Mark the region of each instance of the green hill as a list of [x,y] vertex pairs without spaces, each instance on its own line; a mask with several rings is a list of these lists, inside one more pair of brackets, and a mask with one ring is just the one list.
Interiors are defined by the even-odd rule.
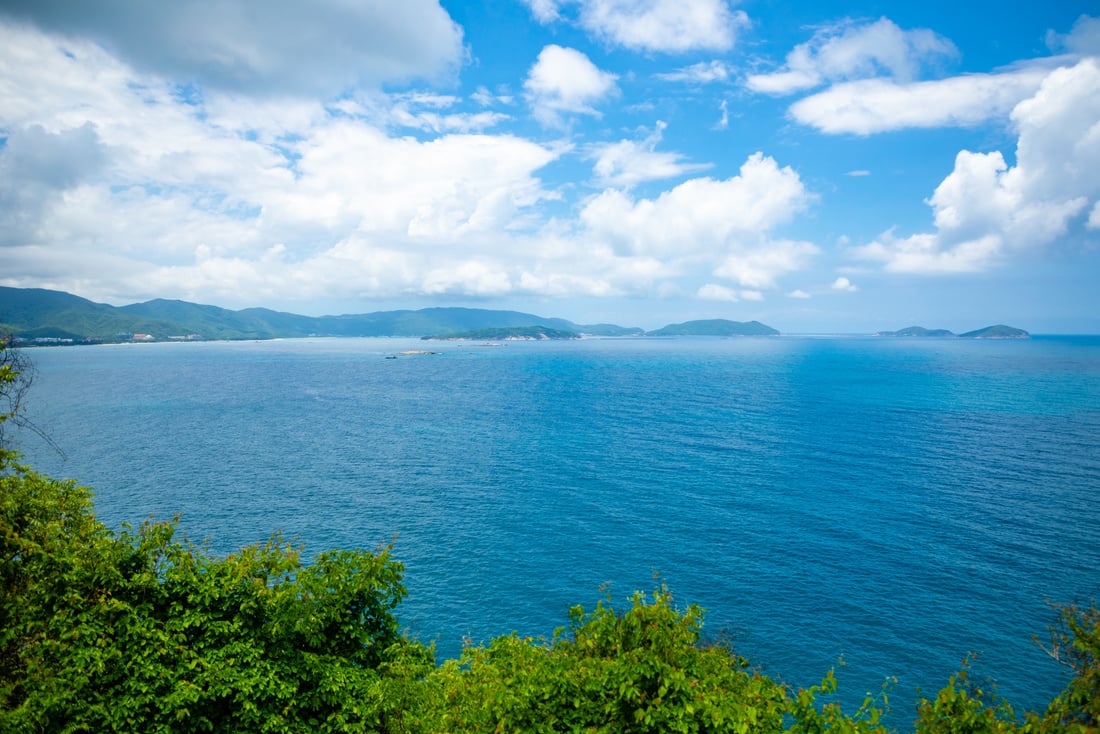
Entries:
[[758,321],[740,322],[720,319],[690,321],[678,324],[671,324],[660,329],[648,332],[646,336],[766,336],[779,335],[779,331]]
[[[997,339],[1012,338],[1029,338],[1030,334],[1024,330],[1003,325],[995,325],[957,335],[960,338],[993,338]],[[942,329],[929,330],[919,326],[912,326],[896,331],[888,331],[878,332],[875,336],[898,337],[956,337],[954,333],[948,330]]]
[[259,308],[252,308],[236,311],[177,300],[160,299],[119,307],[96,303],[71,294],[49,290],[0,287],[0,326],[5,332],[24,339],[61,338],[77,341],[119,341],[131,334],[148,334],[157,340],[185,337],[220,340],[286,338],[310,336],[422,336],[426,334],[449,334],[480,329],[528,327],[537,323],[547,329],[602,336],[641,334],[643,330],[607,324],[578,325],[564,319],[549,318],[521,312],[466,308],[433,308],[311,317]]
[[1025,339],[1030,338],[1030,334],[1026,331],[1017,328],[1004,325],[995,325],[960,334],[960,338],[991,339]]
[[423,339],[450,340],[558,340],[579,339],[581,335],[573,331],[551,328],[540,325],[521,327],[495,327],[422,337]]

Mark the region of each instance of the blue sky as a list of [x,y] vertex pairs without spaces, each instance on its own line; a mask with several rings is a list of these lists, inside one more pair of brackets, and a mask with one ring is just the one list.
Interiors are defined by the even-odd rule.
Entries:
[[963,331],[1001,321],[1040,333],[1100,333],[1100,16],[1089,2],[1020,3],[872,2],[831,3],[709,0],[528,0],[270,3],[208,0],[175,3],[0,0],[0,285],[57,288],[116,305],[165,296],[233,308],[261,306],[314,315],[447,305],[518,309],[585,322],[607,321],[649,328],[694,318],[758,319],[788,333],[868,332],[916,324]]

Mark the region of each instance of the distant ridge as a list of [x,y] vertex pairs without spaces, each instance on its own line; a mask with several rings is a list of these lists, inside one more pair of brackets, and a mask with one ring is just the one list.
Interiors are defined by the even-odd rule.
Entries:
[[912,326],[896,331],[886,331],[878,332],[875,336],[894,337],[938,337],[988,339],[1026,339],[1031,337],[1027,331],[1013,327],[1002,325],[995,325],[957,335],[947,329],[937,329],[931,330],[918,326]]
[[0,332],[34,342],[110,342],[134,340],[153,341],[188,339],[228,340],[286,338],[313,336],[401,336],[418,337],[428,334],[444,334],[482,329],[528,327],[537,324],[545,328],[596,336],[640,335],[644,330],[608,324],[579,325],[567,320],[513,311],[467,308],[432,308],[311,317],[259,308],[252,308],[236,311],[177,300],[160,299],[119,307],[98,303],[61,291],[0,287]]
[[690,321],[678,324],[671,324],[662,328],[645,333],[648,336],[768,336],[779,335],[779,331],[758,321],[740,322],[720,319]]
[[550,328],[540,325],[535,325],[524,327],[503,327],[479,329],[454,333],[432,335],[421,337],[425,340],[502,340],[506,341],[519,340],[559,340],[578,339],[582,336],[574,331]]

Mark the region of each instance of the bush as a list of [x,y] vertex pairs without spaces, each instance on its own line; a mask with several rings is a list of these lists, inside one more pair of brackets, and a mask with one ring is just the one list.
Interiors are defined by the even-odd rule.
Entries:
[[431,651],[402,637],[392,610],[405,595],[401,565],[390,558],[390,549],[323,553],[312,565],[302,565],[301,551],[277,538],[221,559],[205,549],[177,536],[175,522],[146,524],[114,534],[93,518],[88,491],[72,483],[52,480],[15,463],[10,451],[0,458],[0,585],[0,731],[405,731],[405,710],[395,689],[409,690],[435,664]]

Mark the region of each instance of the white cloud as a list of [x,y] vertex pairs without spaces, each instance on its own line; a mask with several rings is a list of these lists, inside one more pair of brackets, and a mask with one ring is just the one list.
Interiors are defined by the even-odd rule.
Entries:
[[950,41],[928,29],[903,30],[885,17],[873,23],[857,25],[850,22],[818,30],[811,40],[797,46],[788,54],[784,67],[776,72],[750,75],[745,82],[752,91],[781,95],[806,90],[826,82],[885,76],[904,82],[915,79],[923,67],[955,56],[958,52]]
[[774,160],[757,153],[747,159],[737,176],[724,180],[701,178],[688,180],[654,199],[634,200],[620,190],[608,190],[590,200],[580,214],[586,229],[584,236],[628,256],[650,256],[677,262],[709,263],[713,273],[748,288],[773,288],[778,276],[802,268],[819,249],[810,243],[770,239],[769,233],[805,207],[812,200],[795,171],[779,167]]
[[299,175],[295,185],[271,193],[269,221],[324,223],[334,229],[349,228],[362,232],[387,232],[408,237],[410,242],[460,241],[467,234],[507,227],[519,210],[545,196],[532,173],[556,157],[551,150],[511,136],[449,135],[423,142],[408,138],[394,139],[367,125],[351,121],[336,121],[313,132],[310,138],[297,145]]
[[525,0],[536,19],[544,23],[559,21],[565,8],[577,6],[577,23],[592,35],[610,44],[636,50],[678,53],[696,50],[726,51],[733,46],[737,31],[750,24],[745,12],[733,10],[728,0]]
[[785,222],[807,205],[810,198],[797,174],[789,167],[781,169],[773,159],[756,152],[741,167],[739,175],[725,180],[706,178],[691,179],[653,199],[632,200],[626,193],[611,188],[588,202],[581,213],[581,219],[590,231],[601,235],[618,249],[629,252],[661,255],[724,252],[732,245],[754,241],[757,236]]
[[510,94],[502,93],[493,94],[486,86],[479,86],[470,97],[474,101],[483,107],[487,107],[497,103],[508,105],[512,104],[513,98]]
[[480,132],[494,127],[510,119],[507,114],[485,111],[472,113],[458,112],[441,112],[455,106],[461,100],[451,96],[441,95],[407,94],[393,97],[387,100],[387,114],[394,123],[401,126],[439,133],[452,132]]
[[1064,50],[1068,52],[1085,56],[1094,55],[1100,55],[1100,18],[1082,15],[1077,20],[1068,34],[1058,34],[1052,30],[1048,31],[1047,38],[1048,46],[1055,50]]
[[952,173],[939,185],[928,202],[933,209],[936,231],[898,239],[891,232],[855,252],[861,257],[882,262],[889,271],[933,273],[985,270],[1012,254],[1043,247],[1069,234],[1077,224],[1087,226],[1085,211],[1100,198],[1100,74],[1100,61],[1088,58],[1069,68],[1056,69],[1045,78],[1035,95],[1017,104],[1010,117],[1019,133],[1015,166],[1009,166],[1000,152],[985,153],[959,152]]
[[[5,284],[57,288],[112,303],[167,297],[232,306],[305,304],[423,296],[492,298],[515,294],[557,297],[663,294],[758,299],[785,274],[807,266],[818,249],[810,243],[782,240],[777,231],[813,201],[796,172],[759,153],[747,159],[736,177],[691,179],[650,198],[637,198],[621,187],[701,170],[674,152],[659,151],[664,124],[638,139],[593,148],[542,144],[492,130],[501,119],[473,99],[423,92],[389,94],[362,89],[327,102],[208,88],[181,88],[159,75],[125,63],[94,42],[45,34],[28,26],[0,23],[0,86],[5,98],[0,113],[0,278]],[[553,46],[574,64],[535,66],[526,92],[549,115],[590,114],[615,92],[614,80],[577,52]],[[551,190],[540,177],[543,168],[573,152],[589,156],[608,189],[571,212],[567,188]],[[504,102],[485,90],[483,102]]]
[[715,125],[715,129],[723,130],[728,128],[729,122],[729,112],[727,100],[722,100],[719,106],[719,109],[721,113],[719,120]]
[[88,38],[136,68],[199,83],[204,87],[250,93],[307,94],[331,97],[354,85],[436,77],[454,72],[463,59],[462,31],[436,0],[404,0],[400,4],[376,0],[348,4],[339,0],[318,0],[307,5],[289,0],[273,0],[264,4],[261,12],[249,0],[197,0],[181,3],[118,2],[90,4],[48,0],[7,5],[1,12],[54,32]]
[[659,120],[653,132],[640,141],[627,140],[596,146],[590,156],[595,159],[594,171],[603,185],[629,188],[641,182],[673,177],[708,169],[710,164],[693,164],[682,162],[680,154],[671,152],[657,152],[656,147],[661,141],[666,124]]
[[450,293],[484,296],[510,293],[513,287],[508,273],[498,265],[477,260],[462,262],[458,267],[445,267],[432,269],[425,275],[422,289],[424,293],[431,295]]
[[1100,229],[1100,200],[1093,207],[1088,219],[1087,223],[1088,229]]
[[864,169],[858,169],[846,172],[845,175],[851,177],[866,177],[871,175],[871,171]]
[[544,24],[559,20],[559,0],[522,0],[528,6],[536,20]]
[[[508,135],[441,135],[425,141],[391,137],[359,115],[353,102],[331,116],[318,104],[280,105],[270,100],[207,93],[198,101],[181,99],[159,77],[134,71],[91,44],[56,39],[25,27],[2,26],[9,42],[0,49],[0,85],[19,102],[0,107],[0,127],[8,138],[0,151],[0,272],[29,274],[50,272],[52,285],[113,301],[151,295],[225,297],[231,302],[369,293],[450,292],[465,283],[476,294],[499,291],[513,231],[525,228],[528,209],[549,196],[534,173],[562,152]],[[446,96],[419,95],[391,100],[391,112],[412,106],[445,112],[456,100]]]
[[836,279],[830,287],[834,290],[849,292],[854,292],[859,289],[847,278],[842,276]]
[[796,121],[830,134],[850,133],[864,135],[913,127],[974,126],[992,118],[1003,117],[1018,103],[1035,92],[1050,70],[1037,66],[1032,66],[997,74],[975,74],[934,81],[900,83],[885,79],[869,79],[838,84],[823,92],[804,98],[792,104],[788,112]]
[[729,81],[731,74],[729,66],[721,61],[715,60],[708,62],[701,62],[666,73],[656,73],[655,77],[666,81],[681,82],[692,84],[704,84]]
[[700,299],[705,300],[728,302],[737,302],[739,299],[735,290],[718,284],[708,283],[703,286],[698,290],[697,295]]
[[788,297],[798,299],[807,299],[811,298],[811,295],[805,291],[800,289],[796,289],[788,293]]
[[776,279],[784,274],[804,269],[819,251],[817,246],[808,242],[781,240],[770,240],[727,256],[713,272],[717,275],[730,279],[746,287],[755,289],[776,287]]
[[524,86],[535,117],[548,126],[561,126],[563,114],[577,114],[599,117],[600,113],[592,106],[617,92],[615,84],[616,75],[600,70],[581,51],[550,44],[541,51],[537,60],[528,73]]

